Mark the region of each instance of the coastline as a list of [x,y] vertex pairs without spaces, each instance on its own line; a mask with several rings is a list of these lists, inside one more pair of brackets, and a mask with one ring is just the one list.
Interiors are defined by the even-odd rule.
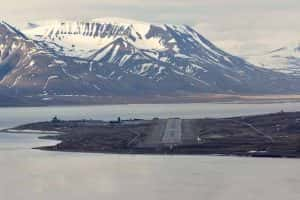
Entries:
[[[35,147],[31,149],[37,150],[55,152],[77,153],[83,153],[102,154],[123,155],[155,155],[160,156],[164,155],[169,156],[210,156],[231,157],[238,157],[259,158],[270,158],[291,159],[300,159],[300,155],[280,155],[276,154],[272,155],[254,154],[224,154],[218,153],[220,154],[212,153],[184,153],[166,152],[160,151],[162,152],[156,151],[150,151],[152,150],[147,151],[143,151],[139,150],[135,151],[131,149],[132,150],[125,151],[127,150],[119,151],[91,151],[71,150],[55,150],[54,146],[43,146],[39,147]],[[58,140],[52,139],[56,141]]]
[[285,94],[287,95],[273,94],[268,95],[252,94],[194,94],[196,95],[160,96],[162,95],[146,96],[84,96],[86,95],[79,96],[47,96],[46,100],[43,100],[46,98],[42,96],[21,97],[25,100],[14,104],[0,103],[0,107],[43,107],[78,106],[86,106],[117,105],[140,104],[175,104],[198,103],[212,103],[245,104],[264,104],[281,103],[285,103],[300,102],[300,95],[293,95]]

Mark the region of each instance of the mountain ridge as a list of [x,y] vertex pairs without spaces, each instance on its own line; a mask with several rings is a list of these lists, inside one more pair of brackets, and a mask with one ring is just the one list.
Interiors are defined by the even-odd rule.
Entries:
[[186,25],[173,25],[145,24],[135,29],[133,24],[102,22],[94,22],[57,22],[40,26],[32,23],[31,29],[22,32],[0,24],[0,76],[0,86],[9,88],[13,94],[22,96],[39,96],[56,95],[60,96],[77,95],[103,96],[112,95],[129,96],[152,95],[177,95],[207,93],[228,93],[232,94],[245,93],[291,93],[300,91],[298,79],[279,73],[257,67],[236,56],[230,54],[220,49],[192,28]]

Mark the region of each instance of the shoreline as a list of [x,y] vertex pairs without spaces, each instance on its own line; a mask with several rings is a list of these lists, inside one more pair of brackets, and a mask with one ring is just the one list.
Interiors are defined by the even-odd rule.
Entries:
[[[300,159],[300,154],[299,156],[289,155],[291,156],[285,155],[287,156],[279,155],[261,155],[241,154],[219,154],[211,153],[213,154],[199,153],[176,153],[156,152],[156,153],[152,151],[145,152],[135,151],[129,150],[131,151],[90,151],[70,150],[54,150],[53,147],[55,146],[43,146],[39,147],[35,147],[31,149],[37,150],[53,152],[72,153],[94,154],[118,155],[137,155],[158,156],[212,156],[227,157],[231,157],[252,158],[265,158],[286,159]],[[53,139],[53,140],[58,141],[58,140]],[[47,139],[45,140],[49,140],[51,139]]]
[[77,106],[96,106],[117,105],[152,104],[154,105],[159,104],[184,104],[199,103],[238,104],[265,104],[288,103],[295,103],[300,102],[300,94],[294,94],[280,95],[275,94],[265,95],[254,95],[224,94],[197,94],[195,95],[189,95],[167,96],[123,96],[51,96],[47,96],[50,100],[45,101],[42,96],[24,97],[24,102],[9,105],[0,103],[0,107],[59,107],[66,106],[70,107]]

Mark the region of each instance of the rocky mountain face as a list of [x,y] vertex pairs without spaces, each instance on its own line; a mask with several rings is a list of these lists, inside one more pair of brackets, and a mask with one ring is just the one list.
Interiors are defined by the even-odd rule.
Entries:
[[53,68],[58,66],[58,60],[56,60],[57,56],[56,56],[42,47],[37,43],[35,41],[31,40],[23,34],[15,29],[11,26],[5,23],[1,23],[0,26],[0,85],[3,87],[8,88],[16,94],[14,95],[25,94],[39,94],[41,91],[43,85],[45,85],[47,80],[51,78],[50,74],[59,74],[60,72]]
[[183,26],[152,24],[121,19],[111,18],[107,19],[96,19],[88,22],[66,21],[59,21],[39,23],[30,23],[30,27],[22,32],[5,23],[0,23],[0,87],[6,87],[13,95],[34,96],[40,96],[55,95],[59,96],[92,95],[96,96],[115,95],[124,96],[147,95],[167,95],[201,93],[290,93],[300,91],[299,82],[297,78],[287,75],[256,67],[240,58],[226,53],[214,45],[189,26]]
[[246,59],[255,64],[258,66],[280,72],[296,76],[300,76],[300,43],[296,44],[287,45],[287,46],[276,49],[275,50],[250,56],[246,56]]

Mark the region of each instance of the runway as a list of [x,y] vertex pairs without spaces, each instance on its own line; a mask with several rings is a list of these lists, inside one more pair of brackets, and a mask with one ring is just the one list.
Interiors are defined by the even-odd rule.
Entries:
[[172,118],[167,120],[166,125],[164,132],[164,134],[162,140],[162,144],[169,145],[173,145],[180,144],[182,141],[182,120],[177,118]]

